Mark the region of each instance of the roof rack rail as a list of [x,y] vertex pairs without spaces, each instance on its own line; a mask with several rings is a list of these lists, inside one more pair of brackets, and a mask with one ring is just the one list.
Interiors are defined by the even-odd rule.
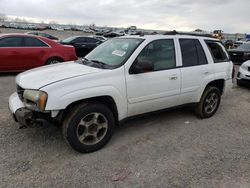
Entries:
[[171,31],[169,31],[163,34],[166,35],[185,35],[196,36],[207,37],[214,38],[212,34],[205,33],[201,33],[187,32],[178,32],[175,30]]

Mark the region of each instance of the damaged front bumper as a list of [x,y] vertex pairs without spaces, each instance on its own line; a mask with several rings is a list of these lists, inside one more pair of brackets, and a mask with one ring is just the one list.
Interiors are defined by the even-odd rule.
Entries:
[[39,112],[31,110],[24,106],[23,102],[20,99],[17,93],[13,93],[9,98],[9,108],[11,113],[14,120],[20,124],[19,128],[29,127],[33,127],[35,123],[41,123],[42,121],[43,120],[48,121],[52,120],[50,112]]

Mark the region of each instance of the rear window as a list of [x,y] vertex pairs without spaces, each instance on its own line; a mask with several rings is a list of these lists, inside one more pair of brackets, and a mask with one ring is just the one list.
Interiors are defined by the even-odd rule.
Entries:
[[210,51],[215,63],[217,63],[229,61],[229,57],[224,47],[221,43],[222,42],[214,41],[205,40],[206,43]]

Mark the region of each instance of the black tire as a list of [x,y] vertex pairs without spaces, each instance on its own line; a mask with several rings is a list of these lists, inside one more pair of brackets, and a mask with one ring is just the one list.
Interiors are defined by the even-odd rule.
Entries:
[[[110,109],[102,103],[96,102],[86,102],[78,105],[71,109],[71,110],[67,115],[63,122],[62,131],[63,131],[63,135],[66,140],[71,147],[77,151],[82,153],[86,153],[93,152],[100,149],[106,145],[111,138],[113,134],[115,127],[115,121],[114,116]],[[102,132],[101,139],[96,143],[89,144],[92,138],[93,141],[100,139],[98,137],[99,132]],[[107,128],[99,130],[99,125],[104,124]],[[93,119],[91,119],[92,114],[99,114],[98,119],[93,117]],[[94,131],[96,136],[90,135],[91,126]],[[100,117],[106,123],[96,123],[97,121],[101,121]],[[84,136],[84,139],[81,141],[80,137],[86,134],[89,136]],[[89,118],[92,120],[85,122],[84,118]],[[80,125],[80,122],[84,122],[84,124],[88,124],[88,126],[84,125],[84,126]],[[82,133],[78,133],[81,131],[80,128],[85,129]],[[91,123],[95,118],[96,122]],[[93,128],[97,126],[98,128]],[[80,136],[78,135],[83,134]]]
[[50,58],[50,59],[46,61],[45,65],[50,65],[63,62],[64,61],[60,58]]
[[245,85],[241,82],[243,81],[237,79],[237,81],[236,81],[238,86],[242,87],[243,86]]
[[[221,93],[219,89],[215,87],[209,86],[208,86],[203,93],[203,94],[200,101],[197,106],[195,110],[196,113],[198,117],[203,118],[208,118],[214,115],[218,109],[220,104],[221,98]],[[214,96],[214,102],[217,101],[213,106],[212,100],[210,100],[211,102],[211,104],[208,102],[210,98],[208,97],[211,97]],[[209,104],[211,107],[211,111],[208,111]]]

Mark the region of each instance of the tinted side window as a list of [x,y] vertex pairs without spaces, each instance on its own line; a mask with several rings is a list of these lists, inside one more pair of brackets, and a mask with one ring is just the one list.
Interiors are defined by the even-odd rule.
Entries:
[[208,63],[206,57],[205,53],[199,41],[200,40],[194,39],[179,39],[180,43],[182,55],[182,62],[184,67],[194,66],[206,64]]
[[198,61],[200,65],[208,64],[208,62],[206,56],[206,55],[203,48],[200,43],[199,40],[195,40],[197,52],[198,54]]
[[195,41],[194,39],[180,39],[180,44],[182,56],[182,62],[184,67],[193,66],[199,65],[198,64],[198,57],[196,48]]
[[48,45],[43,42],[42,41],[32,37],[25,37],[24,40],[24,46],[27,47],[48,47]]
[[163,39],[165,40],[160,40],[154,41],[147,45],[141,52],[135,61],[136,63],[147,62],[151,63],[153,65],[154,71],[164,70],[167,69],[176,67],[175,51],[174,42],[172,39]]
[[21,47],[22,45],[22,37],[8,37],[0,39],[0,47]]
[[225,49],[221,43],[217,41],[209,41],[207,40],[205,41],[211,53],[215,63],[223,62],[228,61],[229,61],[229,58],[227,54]]
[[73,42],[78,43],[82,43],[86,42],[86,38],[82,37],[81,37],[74,39]]
[[86,38],[86,42],[90,43],[94,43],[98,42],[98,40],[93,38]]

